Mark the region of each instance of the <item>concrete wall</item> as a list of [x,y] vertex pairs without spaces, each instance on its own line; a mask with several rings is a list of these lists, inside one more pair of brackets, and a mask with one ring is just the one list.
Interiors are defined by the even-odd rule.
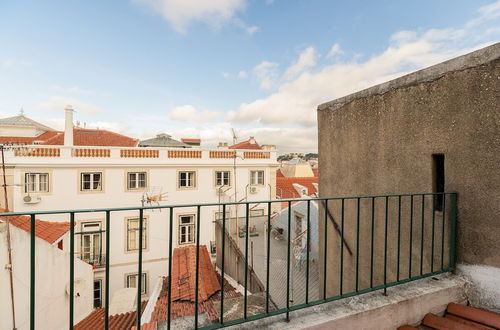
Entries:
[[[58,250],[57,245],[52,245],[42,239],[36,238],[36,262],[35,269],[36,289],[35,293],[36,327],[40,329],[66,329],[69,321],[69,279],[70,259],[69,252]],[[30,234],[12,225],[10,227],[11,238],[15,304],[16,322],[17,329],[29,329],[30,309]],[[92,267],[79,259],[75,259],[75,284],[78,280],[81,285],[75,285],[75,295],[78,293],[74,300],[74,318],[75,324],[85,317],[93,310],[93,274]],[[3,266],[8,264],[6,230],[6,223],[1,223],[0,228],[0,265],[2,265],[0,272],[0,307],[0,329],[12,329],[11,298],[10,292],[9,271]]]
[[[500,42],[486,48],[319,106],[318,111],[321,197],[375,194],[433,192],[432,167],[432,154],[445,154],[445,191],[458,193],[458,229],[457,250],[459,262],[481,264],[500,267],[500,256],[498,249],[500,234],[500,196],[497,191],[500,184],[499,160],[500,150],[499,126],[500,122]],[[335,239],[329,241],[329,270],[335,275],[333,259],[337,257]],[[361,233],[361,250],[370,250],[368,234]],[[383,201],[376,201],[376,219],[383,218]],[[429,199],[424,209],[426,219],[433,216]],[[383,234],[381,226],[377,221],[375,239],[379,242]],[[389,212],[389,230],[394,227],[394,209]],[[348,228],[355,226],[351,217],[345,221]],[[376,265],[381,260],[380,249],[375,253]],[[408,212],[408,201],[403,201],[403,212]],[[415,227],[420,229],[421,223],[417,214]],[[443,214],[436,214],[438,225],[443,224],[439,218]],[[362,215],[362,226],[369,220]],[[371,209],[369,204],[362,206],[365,211]],[[420,206],[420,199],[416,199],[416,208]],[[424,237],[429,237],[428,225]],[[402,244],[408,244],[406,235]],[[347,239],[354,243],[352,235]],[[391,234],[390,242],[396,237]]]

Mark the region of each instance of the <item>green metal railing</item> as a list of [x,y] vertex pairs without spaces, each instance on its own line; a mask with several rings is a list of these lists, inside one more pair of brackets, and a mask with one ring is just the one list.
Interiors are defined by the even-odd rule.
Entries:
[[[168,209],[165,219],[168,223],[168,268],[165,273],[172,274],[174,210],[188,208],[196,208],[196,240],[195,311],[193,328],[199,328],[199,276],[200,258],[199,253],[202,210],[216,206],[222,208],[221,239],[217,244],[222,261],[219,265],[221,273],[221,286],[219,319],[204,328],[219,328],[282,314],[289,320],[291,311],[381,289],[386,296],[390,287],[437,274],[454,270],[457,209],[457,193],[422,193],[367,196],[218,203],[137,207],[52,211],[0,213],[3,218],[16,215],[29,215],[31,220],[30,229],[30,329],[36,329],[35,319],[36,277],[35,260],[37,252],[35,248],[36,216],[60,214],[70,214],[70,244],[69,329],[73,329],[74,324],[75,230],[75,214],[103,212],[105,216],[105,287],[104,328],[109,329],[110,247],[110,237],[112,230],[111,215],[115,212],[134,211],[139,213],[139,247],[143,246],[143,232],[144,212],[149,210]],[[225,235],[227,228],[226,207],[242,204],[245,210],[245,265],[243,305],[242,318],[224,321],[224,285],[225,265],[231,260],[225,260]],[[250,205],[267,204],[264,227],[267,232],[265,239],[265,303],[262,313],[250,315],[248,310],[249,224]],[[306,237],[305,298],[303,303],[292,304],[290,297],[292,272],[296,271],[291,261],[292,221],[292,212],[301,203],[305,203],[307,233]],[[288,213],[284,220],[286,233],[283,238],[286,245],[286,269],[273,268],[272,255],[271,232],[276,226],[272,207],[285,204]],[[143,248],[138,248],[138,259],[136,328],[141,330],[141,299],[143,256]],[[172,327],[171,293],[172,279],[168,275],[167,282],[168,307],[166,319],[168,330]],[[272,287],[270,273],[286,271],[286,283],[279,283],[279,287]],[[271,293],[278,290],[286,294],[286,304],[282,307],[273,305]],[[317,262],[310,259],[311,241],[313,235],[319,238],[316,243],[321,256]],[[312,263],[318,270],[320,280],[312,287],[310,276]],[[319,212],[314,218],[311,214],[312,204],[316,205]],[[438,210],[435,205],[437,196],[442,204]],[[317,293],[320,299],[310,299],[312,293]],[[317,233],[311,233],[312,227],[317,228]],[[351,250],[351,244],[356,247]]]

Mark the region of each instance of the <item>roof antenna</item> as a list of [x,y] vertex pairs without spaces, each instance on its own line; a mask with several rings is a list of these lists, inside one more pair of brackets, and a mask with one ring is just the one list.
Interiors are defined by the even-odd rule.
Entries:
[[234,128],[231,128],[233,137],[233,144],[234,146],[237,142],[237,136],[235,131]]
[[23,106],[21,106],[20,113],[18,113],[22,116],[24,116],[24,111]]

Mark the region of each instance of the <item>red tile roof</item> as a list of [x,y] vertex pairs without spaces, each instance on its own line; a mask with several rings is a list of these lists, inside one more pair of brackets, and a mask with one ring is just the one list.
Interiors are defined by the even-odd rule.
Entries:
[[[172,294],[171,319],[174,319],[195,314],[195,283],[196,265],[195,261],[196,255],[196,248],[193,244],[192,246],[179,247],[174,250],[172,261]],[[199,300],[198,309],[199,313],[206,312],[211,320],[214,321],[218,319],[218,315],[213,302],[220,300],[221,293],[220,288],[220,277],[216,272],[211,262],[206,246],[201,245],[199,251]],[[162,285],[162,289],[152,314],[150,323],[154,323],[167,320],[168,314],[168,277],[164,277]],[[242,295],[224,279],[224,295],[225,299],[239,297]]]
[[[89,315],[74,326],[74,330],[90,330],[88,329],[97,330],[104,329],[104,319],[105,311],[103,308],[99,308],[90,313]],[[124,329],[131,329],[134,325],[136,321],[136,310],[130,312],[112,315],[109,316],[109,329],[121,330]],[[143,312],[146,305],[148,301],[143,301],[141,305],[141,313]]]
[[251,149],[262,150],[261,146],[256,142],[254,143],[249,142],[252,140],[247,140],[233,145],[228,147],[230,149]]
[[[53,222],[36,219],[35,224],[35,236],[40,238],[46,241],[51,244],[55,242],[65,234],[70,228],[70,222]],[[30,228],[31,218],[28,216],[1,216],[0,221],[10,220],[10,224],[23,230],[30,233]],[[5,209],[0,208],[0,212],[5,212]]]
[[312,169],[315,177],[318,177],[319,175],[319,169],[318,168],[314,168]]
[[[106,146],[129,147],[137,147],[139,140],[132,138],[110,131],[98,129],[92,129],[74,128],[73,139],[74,146]],[[45,140],[44,145],[64,145],[64,132],[58,132],[56,135],[49,139]]]
[[4,144],[29,145],[34,144],[34,141],[44,141],[53,137],[60,133],[61,132],[53,131],[47,131],[36,137],[24,137],[12,136],[14,137],[6,136],[1,136],[0,139],[0,144]]
[[201,141],[201,139],[193,138],[181,138],[181,141],[184,142],[189,142],[200,143]]
[[314,187],[313,183],[318,183],[318,177],[282,177],[277,174],[276,181],[277,186],[276,193],[277,196],[282,199],[297,198],[301,197],[300,195],[294,187],[293,184],[298,184],[303,186],[307,188],[309,192],[307,192],[309,196],[317,192],[316,188]]
[[[195,298],[194,293],[195,289],[196,259],[196,246],[190,245],[174,249],[173,257],[172,282],[176,285],[172,285],[172,300],[177,301],[177,300],[194,302]],[[199,247],[199,292],[198,290],[199,301],[203,301],[207,299],[221,288],[209,256],[206,246],[203,245]]]
[[278,169],[276,172],[276,177],[284,177],[283,172],[282,174],[281,169]]

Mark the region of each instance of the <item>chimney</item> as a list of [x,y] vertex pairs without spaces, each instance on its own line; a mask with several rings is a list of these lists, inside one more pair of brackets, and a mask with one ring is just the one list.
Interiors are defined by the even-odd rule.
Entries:
[[249,141],[250,144],[256,144],[256,141],[254,137],[252,136],[250,136]]
[[65,121],[64,142],[64,146],[73,146],[73,113],[74,111],[71,105],[67,105],[65,109]]

